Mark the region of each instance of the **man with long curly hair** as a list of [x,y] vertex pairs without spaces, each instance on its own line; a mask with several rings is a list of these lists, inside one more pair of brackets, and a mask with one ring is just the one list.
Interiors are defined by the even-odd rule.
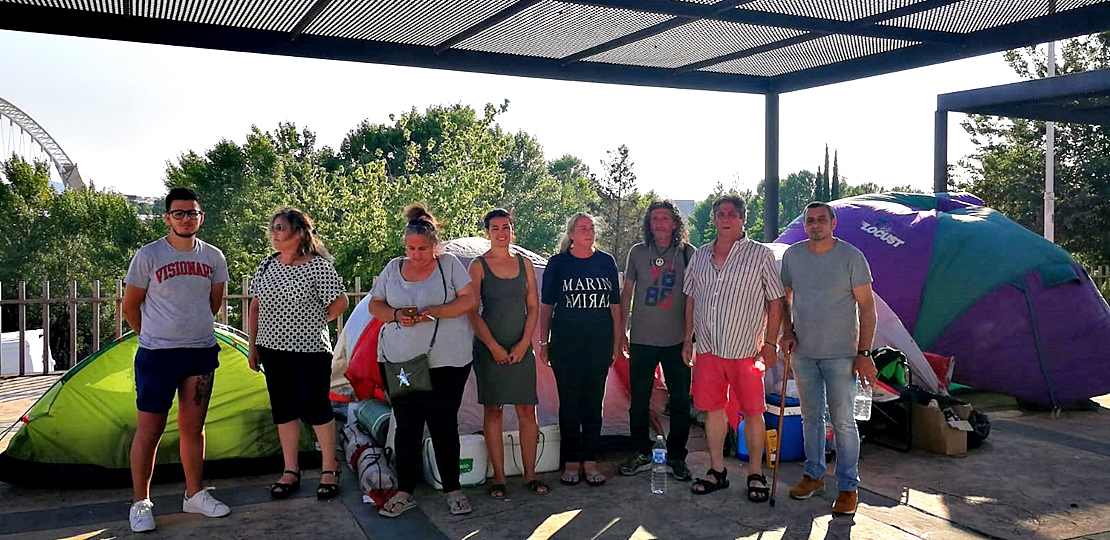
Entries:
[[626,338],[630,362],[631,403],[630,408],[630,432],[638,451],[620,466],[620,474],[631,475],[651,469],[652,441],[649,437],[649,405],[656,367],[661,364],[670,394],[670,433],[667,439],[667,467],[676,480],[687,481],[692,477],[685,463],[687,442],[690,428],[690,395],[691,372],[682,355],[684,345],[686,297],[683,291],[683,275],[695,249],[687,242],[688,237],[683,216],[671,200],[654,200],[647,209],[643,221],[643,242],[635,244],[628,253],[622,295],[623,328],[627,328],[631,314],[631,336]]

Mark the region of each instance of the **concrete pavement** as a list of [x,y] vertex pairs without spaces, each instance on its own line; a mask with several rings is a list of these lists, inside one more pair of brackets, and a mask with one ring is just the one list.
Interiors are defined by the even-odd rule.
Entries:
[[[835,493],[807,501],[792,501],[785,492],[801,475],[800,463],[783,464],[775,509],[744,500],[745,463],[728,460],[731,489],[700,497],[689,493],[689,483],[670,482],[666,495],[651,495],[648,474],[622,478],[615,472],[622,455],[607,455],[603,468],[610,480],[602,487],[558,485],[557,472],[543,475],[554,490],[543,498],[526,491],[519,477],[509,479],[510,496],[501,502],[487,498],[484,486],[466,490],[476,510],[468,516],[450,516],[441,494],[424,485],[417,490],[419,508],[391,521],[361,502],[351,471],[342,477],[343,495],[333,502],[316,501],[313,494],[319,471],[306,471],[301,491],[289,501],[269,501],[267,489],[272,477],[247,477],[212,481],[216,495],[234,508],[228,518],[212,519],[180,513],[181,484],[156,485],[154,491],[159,530],[142,538],[330,538],[523,539],[538,540],[603,539],[638,540],[650,539],[920,539],[1110,540],[1110,399],[1102,399],[1099,410],[1066,412],[1060,417],[1019,411],[1008,398],[986,394],[969,396],[979,409],[990,412],[994,430],[984,446],[962,457],[947,457],[916,451],[902,453],[865,442],[861,458],[861,506],[855,518],[832,517],[828,511]],[[0,484],[0,538],[130,538],[126,518],[130,490],[77,490],[31,489]],[[13,422],[52,381],[39,378],[0,380],[0,424]],[[694,431],[689,462],[696,475],[704,472],[709,462],[699,430]]]

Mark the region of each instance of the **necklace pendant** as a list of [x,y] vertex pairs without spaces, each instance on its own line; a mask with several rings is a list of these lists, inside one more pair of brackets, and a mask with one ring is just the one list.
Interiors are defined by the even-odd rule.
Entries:
[[655,266],[660,267],[662,267],[664,263],[664,259],[661,257],[657,257],[654,261]]

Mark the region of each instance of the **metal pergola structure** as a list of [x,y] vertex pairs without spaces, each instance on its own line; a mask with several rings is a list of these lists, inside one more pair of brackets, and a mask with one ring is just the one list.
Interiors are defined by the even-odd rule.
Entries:
[[949,112],[957,112],[1067,123],[1110,124],[1110,70],[1100,70],[1040,79],[938,95],[935,128],[934,165],[934,189],[946,187],[947,179],[947,116]]
[[190,47],[579,81],[762,94],[766,96],[765,193],[765,239],[774,239],[778,224],[779,94],[1077,36],[1110,29],[1110,0],[433,0],[0,0],[0,29]]

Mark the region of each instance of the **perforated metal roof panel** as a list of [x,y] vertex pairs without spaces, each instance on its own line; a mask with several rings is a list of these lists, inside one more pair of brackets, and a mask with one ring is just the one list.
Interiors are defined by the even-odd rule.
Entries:
[[0,0],[0,29],[5,29],[205,48],[582,81],[756,93],[784,92],[880,74],[1110,29],[1110,0],[424,0]]

